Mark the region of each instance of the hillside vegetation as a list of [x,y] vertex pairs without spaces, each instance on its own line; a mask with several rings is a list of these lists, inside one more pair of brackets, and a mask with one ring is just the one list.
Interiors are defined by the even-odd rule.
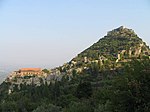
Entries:
[[[41,81],[41,84],[37,86],[36,84],[32,83],[28,85],[26,84],[17,84],[13,82],[9,81],[4,81],[0,86],[0,112],[150,112],[150,72],[150,50],[148,46],[137,36],[133,30],[122,27],[120,27],[111,31],[97,42],[74,58],[69,62],[59,67],[50,70],[44,69],[45,72],[50,75],[48,76],[55,75],[59,77],[52,80],[45,79],[45,82]],[[23,80],[26,81],[26,79]]]

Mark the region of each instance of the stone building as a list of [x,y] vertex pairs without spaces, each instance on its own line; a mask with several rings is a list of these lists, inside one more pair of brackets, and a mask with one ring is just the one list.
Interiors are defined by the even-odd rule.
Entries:
[[41,76],[42,75],[43,77],[44,71],[43,73],[42,69],[38,68],[21,68],[21,70],[20,68],[18,72],[17,70],[18,75],[21,76],[28,76],[32,75],[37,76]]

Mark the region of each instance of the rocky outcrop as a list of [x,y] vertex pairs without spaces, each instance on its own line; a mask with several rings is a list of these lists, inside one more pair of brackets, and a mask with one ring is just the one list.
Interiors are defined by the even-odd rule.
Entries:
[[130,37],[128,38],[133,37],[137,37],[136,32],[135,34],[134,30],[123,27],[125,26],[121,26],[118,28],[108,32],[107,35],[108,36],[115,37],[113,38],[120,37]]

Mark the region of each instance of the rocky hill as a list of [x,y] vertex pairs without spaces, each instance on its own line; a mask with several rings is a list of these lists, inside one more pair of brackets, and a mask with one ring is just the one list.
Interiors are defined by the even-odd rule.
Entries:
[[81,72],[84,70],[88,70],[90,65],[93,63],[97,63],[101,70],[102,69],[107,69],[105,68],[112,69],[123,66],[122,65],[122,63],[130,61],[133,59],[137,59],[140,60],[145,59],[149,59],[150,55],[150,50],[146,43],[142,41],[142,39],[138,37],[138,35],[131,29],[125,28],[122,26],[118,28],[108,32],[107,35],[102,38],[97,42],[92,45],[92,46],[85,50],[76,57],[72,59],[69,63],[67,63],[60,67],[59,68],[61,71],[66,72],[69,74],[71,74],[73,70],[76,70],[77,72]]
[[0,86],[0,112],[47,112],[45,111],[54,112],[150,112],[150,103],[148,99],[150,99],[150,50],[148,46],[139,38],[133,30],[122,27],[120,27],[111,31],[97,42],[74,58],[69,62],[59,67],[50,70],[46,69],[32,68],[23,68],[13,72]]
[[141,38],[138,37],[132,29],[127,29],[122,26],[118,28],[108,32],[106,36],[98,41],[98,42],[94,44],[89,48],[81,53],[78,57],[85,57],[93,59],[97,59],[101,56],[103,56],[108,59],[112,61],[117,59],[118,58],[118,54],[122,54],[123,55],[122,58],[128,59],[132,57],[141,58],[144,56],[148,56],[149,52],[149,47],[143,42]]
[[125,63],[131,61],[132,59],[136,59],[141,60],[150,58],[150,50],[146,43],[142,41],[142,39],[138,37],[138,35],[131,29],[125,28],[122,26],[118,28],[108,32],[107,35],[102,38],[97,42],[95,43],[90,47],[79,54],[69,62],[64,64],[65,65],[52,69],[50,69],[47,74],[47,75],[46,79],[45,77],[41,79],[39,79],[39,77],[37,82],[37,77],[31,77],[26,79],[26,78],[21,77],[21,82],[19,77],[12,79],[14,83],[14,79],[16,81],[15,84],[28,82],[29,80],[30,84],[32,84],[34,79],[35,79],[34,83],[40,85],[40,80],[44,80],[41,82],[45,82],[49,83],[53,80],[61,80],[61,79],[64,75],[71,76],[74,74],[79,74],[92,72],[94,74],[95,72],[99,73],[104,70],[114,70],[118,68],[121,68],[124,64]]

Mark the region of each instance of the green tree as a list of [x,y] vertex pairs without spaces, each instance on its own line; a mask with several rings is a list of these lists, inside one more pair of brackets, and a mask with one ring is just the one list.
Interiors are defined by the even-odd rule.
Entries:
[[122,76],[118,76],[114,78],[111,89],[112,91],[112,93],[110,99],[114,106],[114,111],[116,110],[122,112],[149,112],[150,110],[150,102],[146,99],[150,99],[150,94],[149,96],[150,90],[150,60],[147,60],[139,61],[136,60],[128,64],[128,66],[125,70],[124,74]]
[[87,102],[72,102],[69,106],[69,108],[65,109],[64,112],[93,112],[93,109],[91,105]]
[[94,62],[95,63],[91,63],[89,67],[90,74],[94,76],[97,76],[99,73],[100,67],[98,63]]
[[34,112],[62,112],[60,107],[56,106],[52,104],[47,104],[49,105],[44,105],[37,107],[38,108],[33,111]]
[[49,74],[51,72],[47,69],[43,69],[42,71],[45,73]]
[[79,99],[82,98],[89,98],[92,94],[92,86],[90,82],[82,82],[77,86],[76,95]]

